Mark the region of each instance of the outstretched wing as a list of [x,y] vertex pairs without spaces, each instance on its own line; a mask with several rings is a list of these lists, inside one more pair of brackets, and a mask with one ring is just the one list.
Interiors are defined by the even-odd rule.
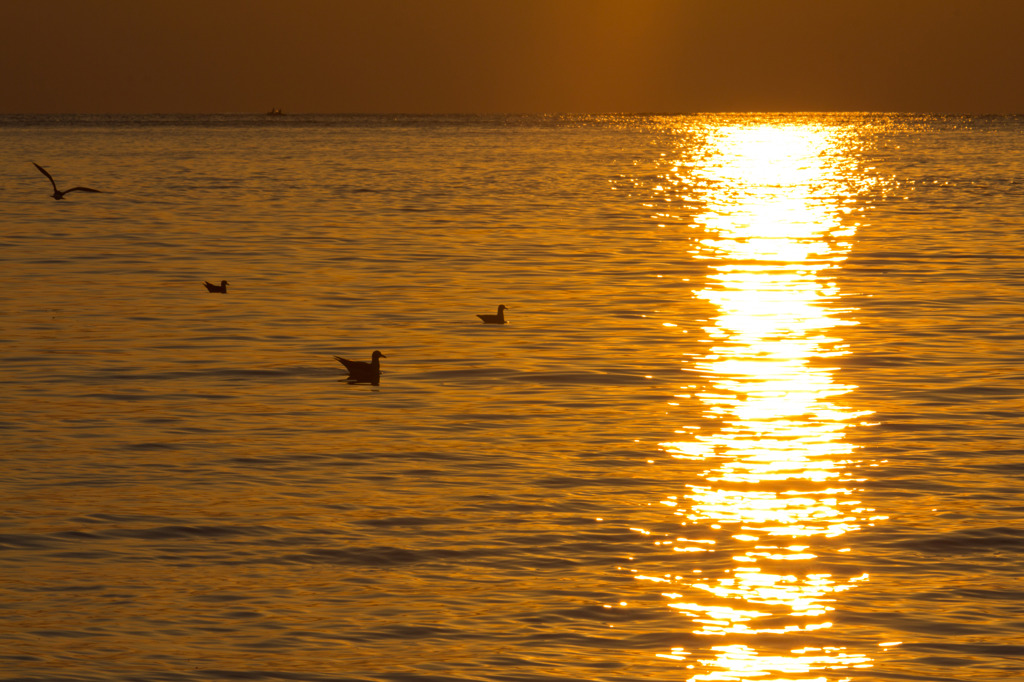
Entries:
[[82,191],[94,193],[104,193],[103,191],[89,188],[85,187],[78,186],[64,191],[64,195],[65,194],[75,191]]
[[42,167],[34,162],[33,163],[36,168],[49,179],[55,191],[58,191],[54,180],[50,174]]

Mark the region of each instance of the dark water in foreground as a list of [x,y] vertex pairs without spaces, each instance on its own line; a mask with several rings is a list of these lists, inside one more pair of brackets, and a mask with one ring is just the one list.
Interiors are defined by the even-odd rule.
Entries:
[[[0,449],[0,678],[15,680],[802,680],[1010,680],[1024,677],[1024,460],[1021,425],[1024,347],[1024,118],[1004,117],[708,116],[680,117],[298,117],[0,118]],[[376,348],[386,355],[379,385],[349,384],[333,355],[367,360]],[[113,193],[73,193],[58,203],[31,160],[48,168],[61,188],[84,185]],[[509,306],[507,326],[480,324],[500,302]],[[229,294],[208,294],[201,282],[228,280]]]

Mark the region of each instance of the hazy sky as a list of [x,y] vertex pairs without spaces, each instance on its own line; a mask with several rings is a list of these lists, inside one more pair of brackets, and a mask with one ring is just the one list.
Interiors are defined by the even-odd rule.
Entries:
[[896,111],[1024,113],[1024,0],[0,0],[0,112],[262,112],[274,106],[289,112],[397,112],[420,113],[529,112]]

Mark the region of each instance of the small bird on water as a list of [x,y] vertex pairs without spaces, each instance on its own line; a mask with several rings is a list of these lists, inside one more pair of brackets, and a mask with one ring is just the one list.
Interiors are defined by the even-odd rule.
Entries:
[[204,284],[210,293],[220,293],[227,294],[227,289],[228,283],[226,280],[222,280],[220,285],[211,284],[210,282],[204,280]]
[[379,359],[387,357],[378,350],[375,350],[372,354],[372,358],[370,362],[358,361],[349,360],[338,356],[334,356],[348,371],[350,380],[356,382],[369,382],[375,384],[379,382],[380,374],[380,366]]
[[504,311],[508,307],[502,304],[497,307],[497,314],[476,314],[484,323],[495,324],[505,324]]
[[37,169],[49,179],[53,188],[54,192],[51,196],[56,200],[62,200],[66,194],[76,191],[81,191],[93,193],[103,193],[103,191],[81,186],[77,186],[64,191],[58,189],[53,178],[48,171],[41,166],[33,162]]

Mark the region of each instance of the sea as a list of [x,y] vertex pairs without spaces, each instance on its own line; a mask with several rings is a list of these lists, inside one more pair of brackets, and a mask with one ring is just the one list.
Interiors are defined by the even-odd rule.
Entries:
[[[916,681],[1005,682],[1024,678],[1024,115],[755,114],[443,116],[391,115],[4,115],[0,129],[0,679],[26,682],[130,681],[771,682]],[[380,350],[380,373],[351,378],[335,356],[367,362]],[[58,201],[42,166],[61,190],[86,186]],[[504,304],[505,324],[481,321]]]

